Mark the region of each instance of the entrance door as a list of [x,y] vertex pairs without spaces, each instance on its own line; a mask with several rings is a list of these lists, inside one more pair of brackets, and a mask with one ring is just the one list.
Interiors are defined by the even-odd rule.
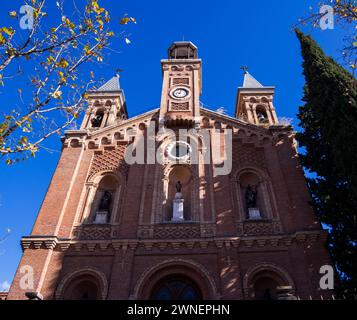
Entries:
[[166,278],[160,281],[154,288],[150,297],[151,300],[202,300],[202,295],[200,291],[196,285],[189,279],[181,277],[169,277],[171,278]]

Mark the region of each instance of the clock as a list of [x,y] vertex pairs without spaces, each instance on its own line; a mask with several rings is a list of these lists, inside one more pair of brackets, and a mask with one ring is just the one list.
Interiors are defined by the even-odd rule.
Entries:
[[172,93],[172,95],[176,98],[182,99],[183,98],[187,97],[189,93],[186,89],[180,88],[175,90]]

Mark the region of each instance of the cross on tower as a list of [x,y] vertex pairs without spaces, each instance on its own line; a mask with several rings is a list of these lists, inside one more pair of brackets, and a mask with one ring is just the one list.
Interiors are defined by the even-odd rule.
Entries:
[[243,73],[247,73],[248,71],[248,66],[243,66],[239,68],[245,72]]

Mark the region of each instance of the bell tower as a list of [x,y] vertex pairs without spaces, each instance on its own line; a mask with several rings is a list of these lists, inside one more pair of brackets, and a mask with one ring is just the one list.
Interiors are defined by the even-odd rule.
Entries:
[[238,88],[236,108],[236,117],[253,124],[261,126],[266,126],[277,125],[279,124],[273,103],[273,98],[275,90],[275,87],[270,87],[264,86],[245,70],[243,86]]
[[112,125],[114,122],[119,123],[128,117],[127,113],[124,93],[120,86],[119,79],[119,75],[116,75],[96,90],[87,91],[88,103],[89,105],[82,123],[81,129],[96,130]]
[[168,59],[161,61],[163,76],[162,92],[160,110],[160,127],[199,127],[200,123],[200,96],[202,91],[201,74],[201,68],[202,64],[200,59],[198,59],[198,51],[196,46],[191,42],[174,42],[168,50]]

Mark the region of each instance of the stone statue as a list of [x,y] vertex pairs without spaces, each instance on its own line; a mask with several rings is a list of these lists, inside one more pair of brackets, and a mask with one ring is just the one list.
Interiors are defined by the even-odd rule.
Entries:
[[257,189],[255,186],[254,188],[250,185],[249,184],[246,190],[245,196],[246,204],[248,209],[251,208],[256,208],[257,206],[257,193],[258,195]]
[[103,196],[100,202],[99,209],[99,211],[105,211],[109,212],[111,201],[111,197],[112,197],[110,192],[106,191],[105,191]]
[[182,189],[182,185],[180,181],[179,180],[176,184],[176,189],[177,193],[181,193]]
[[183,199],[181,191],[182,191],[182,185],[180,181],[177,181],[176,186],[176,191],[175,197],[173,201],[173,213],[171,221],[176,222],[181,222],[185,220],[184,217],[184,199]]

